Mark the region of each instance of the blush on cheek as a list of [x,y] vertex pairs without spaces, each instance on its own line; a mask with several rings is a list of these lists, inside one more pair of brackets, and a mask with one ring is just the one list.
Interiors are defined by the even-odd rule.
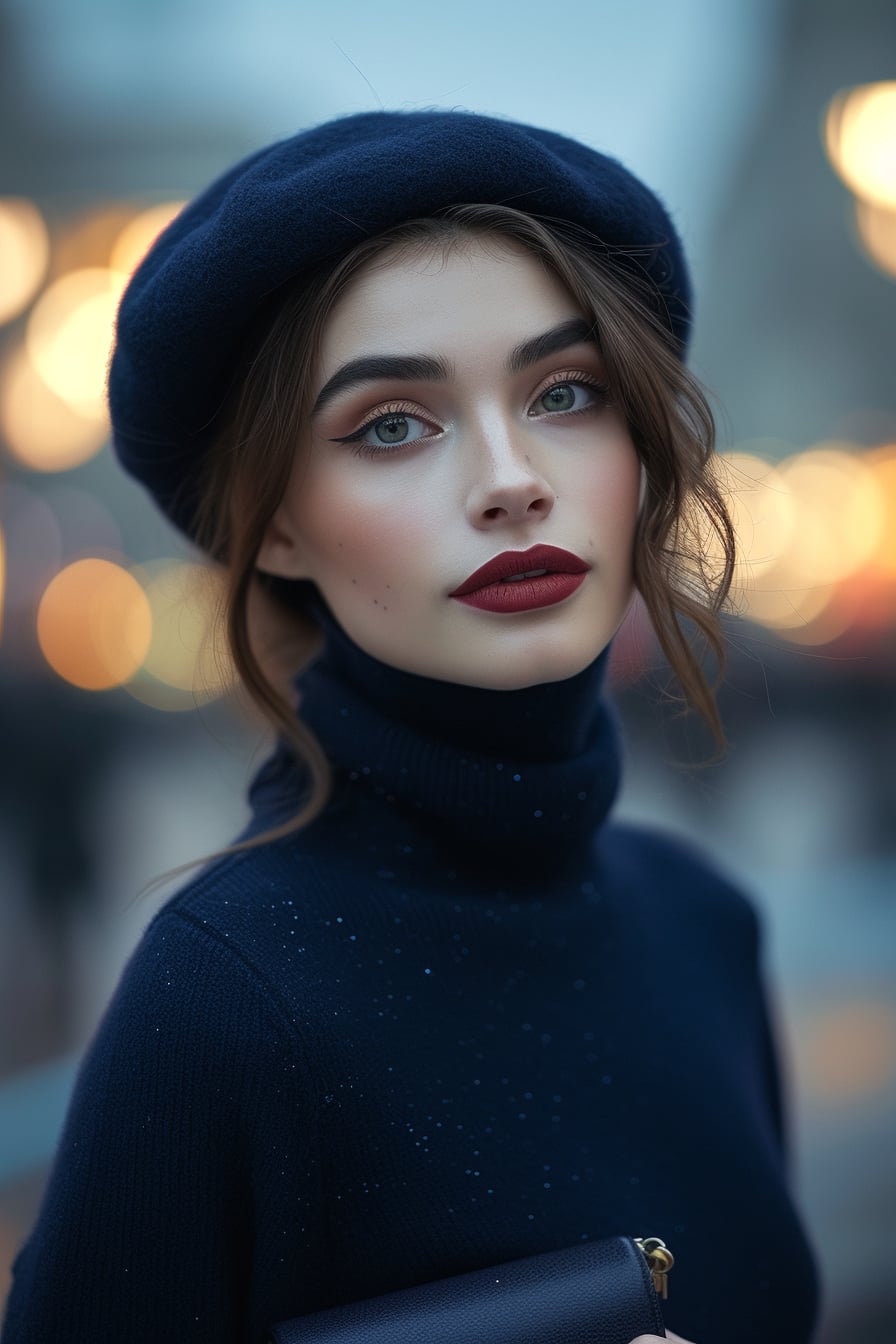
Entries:
[[619,461],[615,468],[601,473],[586,488],[589,515],[598,531],[598,537],[612,535],[619,541],[629,538],[636,524],[642,496],[642,477],[646,481],[639,462],[630,460]]
[[331,543],[326,547],[328,558],[325,563],[334,576],[344,580],[348,575],[357,580],[357,587],[375,594],[382,602],[383,594],[394,590],[403,573],[406,579],[419,570],[422,544],[404,527],[398,511],[393,508],[394,519],[388,526],[382,517],[363,512],[340,516],[339,535],[342,545],[338,551]]

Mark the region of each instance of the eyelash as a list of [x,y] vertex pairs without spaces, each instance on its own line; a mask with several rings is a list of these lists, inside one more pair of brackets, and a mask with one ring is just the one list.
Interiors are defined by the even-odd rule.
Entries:
[[394,416],[412,416],[428,424],[429,420],[419,414],[419,408],[411,403],[397,402],[383,404],[378,414],[367,421],[358,429],[348,436],[334,438],[333,442],[358,445],[352,451],[358,456],[384,456],[410,447],[423,441],[414,439],[411,443],[398,443],[394,445],[371,445],[363,442],[364,435],[382,421]]
[[[424,441],[420,439],[389,445],[372,445],[363,442],[364,436],[381,421],[397,415],[412,416],[428,424],[432,423],[419,413],[419,408],[410,402],[385,403],[380,409],[379,413],[369,419],[350,435],[335,438],[330,441],[346,444],[354,444],[353,453],[357,456],[380,457],[410,448]],[[567,372],[556,374],[539,390],[534,399],[536,401],[557,385],[585,386],[602,398],[597,404],[564,411],[548,412],[544,414],[569,417],[606,408],[609,403],[609,390],[607,386],[590,377],[578,373]]]
[[535,399],[537,401],[555,386],[562,385],[583,386],[598,394],[599,400],[597,404],[566,411],[550,412],[545,413],[567,416],[577,415],[590,411],[606,408],[610,401],[609,388],[606,384],[601,383],[595,378],[570,371],[554,374],[537,393]]

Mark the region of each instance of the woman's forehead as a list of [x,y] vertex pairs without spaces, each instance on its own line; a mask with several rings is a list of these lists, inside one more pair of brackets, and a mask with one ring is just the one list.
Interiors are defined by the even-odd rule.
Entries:
[[392,247],[363,265],[341,294],[325,323],[321,351],[324,376],[328,367],[362,353],[462,354],[469,343],[499,343],[509,349],[523,339],[582,313],[560,280],[526,249],[512,240],[490,236],[452,239],[447,247],[440,241]]

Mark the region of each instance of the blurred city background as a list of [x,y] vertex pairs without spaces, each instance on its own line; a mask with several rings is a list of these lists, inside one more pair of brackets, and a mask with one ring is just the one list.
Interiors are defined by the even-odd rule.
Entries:
[[697,298],[692,366],[710,390],[719,419],[719,466],[731,496],[743,553],[730,617],[730,666],[720,700],[731,746],[722,764],[701,768],[708,742],[666,702],[663,661],[637,607],[614,643],[613,691],[624,717],[629,762],[619,811],[694,836],[749,889],[764,917],[766,962],[789,1098],[796,1196],[822,1264],[825,1303],[818,1344],[896,1341],[891,1229],[896,1213],[896,709],[896,376],[896,7],[889,0],[573,1],[549,11],[542,3],[256,0],[0,0],[0,1126],[0,1305],[8,1288],[10,1263],[35,1217],[77,1064],[142,928],[183,877],[132,903],[153,876],[231,841],[245,819],[245,786],[269,748],[270,735],[231,686],[214,621],[215,578],[113,462],[102,393],[116,300],[141,254],[182,203],[245,152],[336,114],[372,108],[453,106],[521,119],[573,135],[624,160],[669,204],[692,261]]

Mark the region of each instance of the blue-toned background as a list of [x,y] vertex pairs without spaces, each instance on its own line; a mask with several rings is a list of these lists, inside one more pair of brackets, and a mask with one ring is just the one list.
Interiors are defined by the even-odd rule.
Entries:
[[744,549],[729,626],[731,666],[720,699],[732,746],[724,763],[701,770],[706,735],[666,703],[664,664],[637,608],[614,644],[614,693],[624,715],[629,759],[621,811],[695,836],[750,889],[765,918],[766,958],[790,1105],[796,1195],[822,1262],[826,1298],[818,1344],[878,1344],[896,1337],[896,1302],[889,1235],[896,1213],[896,710],[896,7],[873,0],[677,0],[472,3],[232,0],[0,0],[0,1119],[0,1301],[13,1257],[36,1213],[76,1066],[139,932],[175,883],[129,906],[154,875],[229,842],[243,822],[245,787],[270,739],[207,650],[216,630],[198,559],[112,462],[101,393],[115,303],[129,271],[177,206],[243,153],[330,116],[368,108],[452,106],[516,118],[568,133],[621,158],[663,196],[683,236],[696,280],[696,331],[691,364],[710,390],[718,416],[720,461]]

